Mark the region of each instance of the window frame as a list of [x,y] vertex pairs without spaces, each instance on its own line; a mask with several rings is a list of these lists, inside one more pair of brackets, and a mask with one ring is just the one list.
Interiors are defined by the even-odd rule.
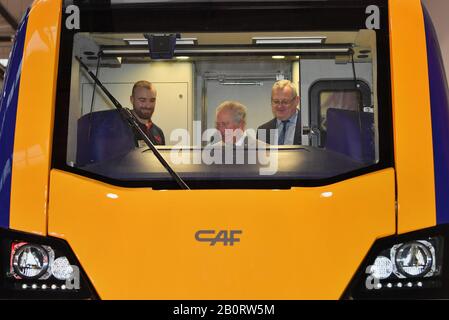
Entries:
[[[355,88],[355,81],[352,79],[331,79],[327,80],[321,79],[311,85],[309,91],[309,128],[318,128],[322,134],[323,133],[320,126],[322,121],[321,112],[321,93],[326,92],[357,91],[361,94],[362,100],[362,104],[360,112],[364,112],[364,107],[372,107],[371,89],[367,83],[359,78],[356,82],[359,87]],[[324,147],[323,135],[320,135],[320,139],[312,139],[312,145],[320,147]]]
[[[176,182],[158,181],[122,181],[99,175],[70,166],[66,163],[71,75],[71,64],[74,33],[79,32],[110,32],[131,33],[158,27],[154,32],[160,31],[163,26],[166,32],[219,32],[286,31],[354,31],[365,29],[366,9],[367,5],[355,0],[343,1],[321,2],[311,1],[290,1],[253,3],[243,2],[174,3],[166,2],[145,4],[146,9],[142,10],[142,4],[94,4],[90,2],[80,3],[81,30],[68,30],[62,26],[61,31],[57,89],[54,123],[52,157],[52,168],[72,173],[117,186],[128,187],[148,187],[156,189],[178,189]],[[390,49],[388,15],[388,0],[373,0],[371,4],[378,5],[380,9],[381,29],[376,31],[377,57],[377,70],[379,117],[378,127],[379,135],[379,160],[376,164],[329,178],[317,180],[259,180],[237,181],[227,180],[213,181],[209,180],[185,181],[193,189],[287,189],[292,187],[323,186],[394,166],[391,83],[390,64]],[[272,30],[266,22],[280,16],[285,19],[277,19],[276,30]],[[167,24],[167,14],[171,17],[172,24]],[[65,1],[62,12],[70,2]],[[64,26],[64,13],[60,24]],[[149,26],[148,21],[154,21]]]

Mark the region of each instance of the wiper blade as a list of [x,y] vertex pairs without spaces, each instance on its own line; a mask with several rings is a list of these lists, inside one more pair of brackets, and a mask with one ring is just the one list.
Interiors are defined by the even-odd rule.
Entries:
[[156,157],[172,177],[176,181],[180,188],[186,190],[191,190],[188,186],[182,179],[170,166],[162,156],[160,152],[156,148],[147,135],[141,128],[138,124],[138,120],[133,114],[130,109],[123,107],[120,103],[108,90],[96,76],[90,71],[85,63],[77,56],[75,57],[82,67],[87,73],[94,81],[97,85],[106,95],[113,104],[119,111],[124,118],[131,129],[135,129],[149,148],[151,149]]

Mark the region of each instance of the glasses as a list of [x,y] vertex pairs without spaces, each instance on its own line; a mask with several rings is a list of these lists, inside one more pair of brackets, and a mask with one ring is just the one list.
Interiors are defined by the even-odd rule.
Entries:
[[271,100],[271,104],[274,106],[283,105],[285,106],[288,105],[293,102],[296,98],[296,97],[291,98],[293,99],[287,100]]

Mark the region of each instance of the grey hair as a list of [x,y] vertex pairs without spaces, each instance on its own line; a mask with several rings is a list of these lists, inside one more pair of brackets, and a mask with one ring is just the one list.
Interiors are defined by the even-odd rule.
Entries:
[[216,115],[222,111],[227,110],[231,112],[232,112],[234,123],[241,124],[242,122],[245,126],[246,124],[247,107],[236,101],[225,101],[219,105],[216,110]]
[[296,98],[298,95],[298,91],[295,84],[289,80],[280,80],[275,83],[272,88],[272,92],[278,89],[282,89],[286,87],[290,87],[291,88],[293,92],[293,97],[291,98]]

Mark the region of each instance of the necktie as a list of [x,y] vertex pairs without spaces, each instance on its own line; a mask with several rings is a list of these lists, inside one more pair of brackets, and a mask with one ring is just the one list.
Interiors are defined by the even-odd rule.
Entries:
[[289,121],[290,120],[284,120],[283,122],[282,120],[283,128],[279,137],[278,141],[278,145],[284,145],[284,142],[286,134]]

